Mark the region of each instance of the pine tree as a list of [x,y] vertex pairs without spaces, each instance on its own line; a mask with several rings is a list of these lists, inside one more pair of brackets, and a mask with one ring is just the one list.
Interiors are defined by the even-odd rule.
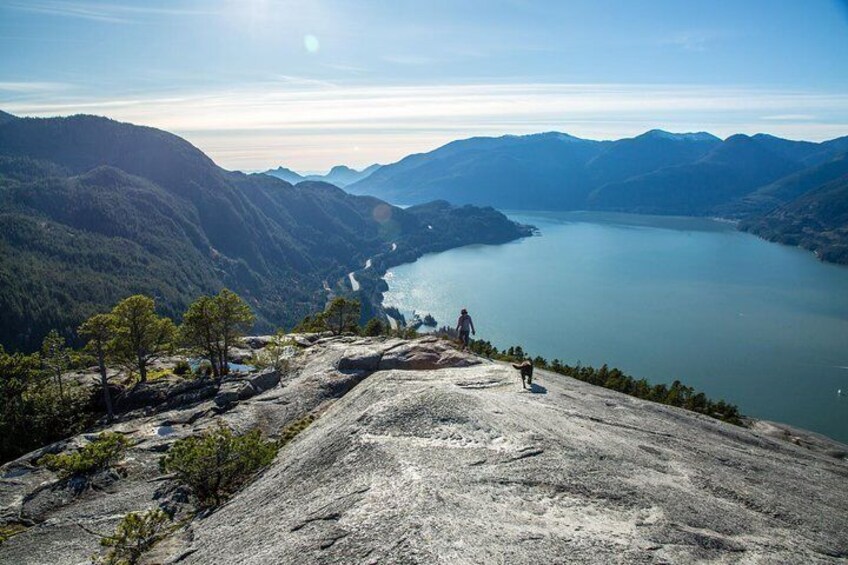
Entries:
[[155,312],[155,304],[153,299],[142,295],[133,295],[119,302],[111,312],[115,325],[116,333],[111,346],[119,359],[137,368],[140,376],[140,382],[146,382],[148,365],[153,361],[169,351],[176,332],[173,322],[168,318],[158,316]]
[[114,414],[111,397],[108,386],[107,357],[111,356],[110,346],[115,335],[115,320],[110,314],[97,314],[88,319],[79,327],[78,331],[81,336],[88,339],[86,349],[96,356],[104,400],[107,411],[108,420],[112,421]]
[[62,374],[67,371],[70,365],[70,352],[66,345],[65,338],[59,335],[58,330],[52,329],[45,337],[42,343],[41,354],[42,364],[47,372],[55,379],[59,390],[60,400],[65,398],[64,392]]
[[325,319],[328,327],[336,336],[346,331],[356,331],[358,328],[358,321],[360,317],[360,302],[357,300],[347,299],[343,297],[336,297],[330,304],[325,312]]
[[255,317],[247,303],[235,293],[225,288],[214,298],[217,312],[217,328],[221,341],[220,371],[222,376],[228,374],[229,370],[228,358],[229,348],[250,329],[254,322]]
[[192,303],[184,316],[180,331],[181,341],[187,346],[199,352],[207,358],[211,365],[214,377],[218,379],[228,373],[228,350],[253,324],[254,316],[250,308],[238,295],[227,289],[223,289],[216,297],[202,296]]

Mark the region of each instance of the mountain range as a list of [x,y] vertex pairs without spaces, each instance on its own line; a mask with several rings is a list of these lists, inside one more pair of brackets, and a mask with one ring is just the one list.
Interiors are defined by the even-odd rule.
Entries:
[[259,331],[296,323],[307,314],[323,309],[329,291],[345,292],[346,273],[361,267],[365,260],[392,252],[392,261],[413,260],[420,254],[470,243],[500,243],[530,233],[491,208],[456,207],[441,203],[401,210],[373,197],[350,195],[330,184],[310,181],[296,185],[262,174],[250,175],[224,170],[191,144],[168,132],[92,116],[37,119],[0,115],[0,343],[8,347],[33,350],[52,327],[71,337],[80,321],[135,292],[154,296],[161,313],[177,317],[199,294],[215,292],[225,285],[244,297],[257,314]]
[[323,175],[317,174],[312,174],[302,175],[290,169],[280,166],[278,168],[267,170],[264,174],[276,177],[286,181],[292,184],[296,184],[305,181],[318,181],[330,183],[340,187],[344,187],[365,178],[382,166],[378,164],[373,164],[359,171],[343,165],[334,166],[328,173]]
[[[705,132],[676,134],[658,130],[652,130],[636,137],[611,141],[593,141],[555,132],[518,136],[509,135],[496,138],[473,138],[452,142],[428,153],[411,155],[395,163],[382,166],[367,177],[348,186],[349,191],[356,194],[371,194],[395,203],[413,204],[440,197],[455,203],[484,203],[507,209],[599,209],[649,213],[710,215],[721,209],[727,211],[757,190],[806,169],[823,165],[848,151],[848,136],[821,143],[787,140],[764,134],[749,136],[738,134],[723,140]],[[771,193],[777,203],[784,203],[780,191]]]
[[519,136],[483,137],[454,141],[428,153],[411,155],[395,163],[382,166],[367,177],[346,187],[350,193],[374,195],[394,203],[409,205],[439,197],[455,203],[486,204],[513,210],[597,210],[652,214],[716,216],[742,220],[741,227],[773,240],[805,246],[827,261],[848,263],[848,223],[842,215],[827,213],[848,187],[848,136],[819,143],[784,139],[765,134],[731,136],[723,140],[706,132],[678,133],[652,130],[636,137],[611,141],[594,141],[556,132]]

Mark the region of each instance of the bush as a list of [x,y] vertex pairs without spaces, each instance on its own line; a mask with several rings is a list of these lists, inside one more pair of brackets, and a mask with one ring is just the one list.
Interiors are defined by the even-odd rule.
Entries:
[[253,352],[255,353],[244,362],[260,370],[267,368],[272,367],[280,373],[284,373],[288,372],[290,358],[293,357],[300,347],[295,340],[287,335],[283,330],[279,330],[271,341],[263,349]]
[[183,376],[187,375],[191,373],[191,368],[189,363],[185,360],[179,360],[174,366],[172,372],[174,375]]
[[104,469],[119,460],[129,443],[123,435],[115,432],[104,432],[99,435],[97,439],[73,453],[49,454],[41,458],[38,463],[45,466],[52,471],[59,473],[61,477],[66,478],[71,476],[89,474]]
[[325,314],[323,312],[305,316],[291,331],[295,333],[319,333],[327,330],[327,326]]
[[379,336],[385,333],[386,329],[382,321],[376,318],[371,318],[367,323],[362,330],[362,334],[366,336]]
[[278,447],[282,447],[291,441],[300,433],[307,428],[310,424],[316,420],[316,416],[310,414],[303,418],[294,422],[285,428],[277,442]]
[[117,526],[114,534],[100,539],[101,546],[111,548],[107,554],[97,561],[104,565],[134,565],[138,563],[144,553],[169,533],[171,519],[165,512],[158,508],[142,512],[133,512],[126,515]]
[[263,440],[257,429],[240,436],[234,435],[228,427],[221,426],[202,435],[178,440],[160,462],[161,471],[175,473],[178,480],[188,486],[192,491],[201,507],[211,507],[218,506],[241,486],[254,474],[272,462],[278,449],[276,442]]

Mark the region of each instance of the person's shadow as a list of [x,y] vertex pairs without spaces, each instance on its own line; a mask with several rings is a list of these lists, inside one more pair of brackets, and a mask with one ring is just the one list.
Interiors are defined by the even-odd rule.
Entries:
[[538,384],[534,383],[532,383],[529,388],[529,392],[536,394],[546,394],[548,390],[544,387]]

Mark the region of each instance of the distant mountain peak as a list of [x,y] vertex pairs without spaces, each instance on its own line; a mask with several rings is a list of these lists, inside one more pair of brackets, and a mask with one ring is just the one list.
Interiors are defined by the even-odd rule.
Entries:
[[360,172],[352,168],[345,165],[336,165],[331,168],[327,176],[335,174],[341,174],[356,173]]
[[556,132],[552,135],[559,141],[572,142],[581,142],[585,140],[569,134]]
[[15,120],[19,119],[18,117],[6,112],[0,110],[0,124],[2,124]]
[[300,176],[299,174],[292,170],[288,168],[281,166],[279,166],[275,169],[271,169],[271,171],[281,173],[287,173]]
[[530,134],[518,137],[527,138],[547,138],[570,143],[581,142],[585,142],[586,140],[567,133],[553,131],[534,134]]
[[743,143],[748,142],[753,140],[754,138],[745,134],[740,133],[729,136],[725,139],[725,143]]
[[313,181],[326,182],[337,186],[342,187],[365,178],[381,166],[377,164],[374,164],[360,171],[345,165],[337,165],[332,167],[326,174],[312,173],[307,173],[301,174],[287,168],[280,166],[276,169],[265,171],[265,174],[285,180],[293,184],[299,183],[305,181]]
[[652,129],[637,137],[648,138],[654,138],[680,140],[693,141],[721,141],[719,138],[707,132],[694,132],[676,133],[670,132],[660,129]]

